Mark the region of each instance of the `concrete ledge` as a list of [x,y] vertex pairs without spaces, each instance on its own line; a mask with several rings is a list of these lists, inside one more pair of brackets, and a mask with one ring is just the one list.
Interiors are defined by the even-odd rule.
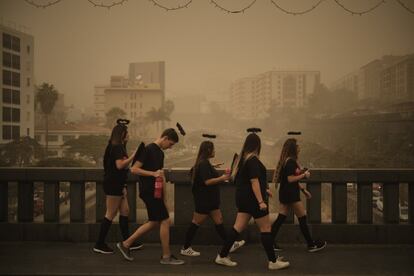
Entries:
[[[379,225],[349,224],[314,224],[309,226],[314,238],[326,240],[330,243],[347,244],[347,243],[370,244],[384,244],[388,243],[399,244],[414,244],[414,225],[407,224]],[[70,223],[71,224],[55,223],[0,223],[0,241],[60,241],[83,242],[92,242],[96,241],[98,235],[100,224]],[[282,226],[277,239],[279,243],[304,243],[303,237],[297,224],[287,224]],[[221,241],[214,228],[210,225],[200,226],[193,244],[210,245],[220,245]],[[171,229],[171,244],[179,244],[183,243],[187,226],[173,226]],[[250,225],[242,234],[242,238],[249,242],[260,243],[260,234],[256,225]],[[121,236],[118,224],[113,224],[108,235],[108,241],[112,242],[121,240]],[[141,241],[153,243],[159,242],[159,231],[154,231],[147,233]],[[131,234],[139,225],[131,223],[130,228]]]

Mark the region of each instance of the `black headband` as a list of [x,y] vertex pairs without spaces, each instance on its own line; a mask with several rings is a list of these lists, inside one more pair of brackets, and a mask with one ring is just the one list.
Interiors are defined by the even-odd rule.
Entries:
[[247,132],[252,133],[257,133],[263,131],[259,128],[249,128],[248,127]]
[[217,136],[216,135],[208,134],[202,134],[202,138],[203,137],[211,139],[215,139]]
[[179,125],[178,121],[176,125],[181,135],[184,136],[186,135],[186,133],[181,125],[180,123]]

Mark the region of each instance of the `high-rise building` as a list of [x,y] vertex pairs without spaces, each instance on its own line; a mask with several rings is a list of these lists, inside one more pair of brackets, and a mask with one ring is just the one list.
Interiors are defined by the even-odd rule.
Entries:
[[30,35],[0,24],[0,38],[1,52],[0,61],[1,71],[0,80],[2,96],[0,99],[1,106],[0,119],[1,124],[0,131],[0,144],[9,142],[13,139],[17,139],[22,136],[27,136],[34,137],[34,91],[33,78],[34,48],[34,38]]

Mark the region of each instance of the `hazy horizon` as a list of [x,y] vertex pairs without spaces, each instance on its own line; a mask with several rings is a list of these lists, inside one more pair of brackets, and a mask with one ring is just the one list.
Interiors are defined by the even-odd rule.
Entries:
[[[300,16],[287,15],[274,7],[270,1],[259,1],[243,14],[227,14],[214,7],[209,1],[194,1],[189,7],[182,10],[168,12],[156,7],[150,1],[130,1],[110,9],[93,7],[87,0],[64,1],[45,9],[33,7],[22,0],[0,0],[0,16],[6,25],[10,21],[27,27],[35,40],[35,55],[34,74],[36,83],[48,82],[54,84],[60,92],[65,94],[65,104],[83,108],[91,107],[93,100],[94,86],[108,84],[111,75],[126,75],[129,62],[154,61],[166,61],[166,98],[191,93],[227,92],[232,81],[242,77],[251,76],[276,68],[285,69],[316,70],[321,71],[322,82],[328,85],[335,80],[373,60],[389,54],[400,55],[414,53],[414,16],[395,2],[388,2],[367,15],[350,15],[332,1],[326,1],[311,13]],[[298,10],[309,7],[318,1],[285,1],[278,1],[285,9]],[[374,5],[377,0],[357,1],[351,0],[344,4],[355,10],[363,10]],[[220,4],[230,9],[239,9],[249,4],[251,0],[220,0]],[[172,7],[187,1],[164,1],[158,2]]]

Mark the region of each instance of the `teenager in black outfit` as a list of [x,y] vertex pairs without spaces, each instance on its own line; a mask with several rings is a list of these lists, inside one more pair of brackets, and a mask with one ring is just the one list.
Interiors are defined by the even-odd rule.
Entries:
[[139,155],[137,160],[131,168],[131,173],[139,175],[139,191],[140,197],[144,202],[146,206],[148,215],[148,221],[142,225],[126,240],[117,244],[118,248],[127,261],[133,261],[130,251],[131,245],[141,236],[155,227],[160,227],[160,237],[162,248],[162,256],[160,262],[162,264],[168,264],[177,265],[185,263],[170,253],[169,240],[169,234],[170,224],[169,213],[166,206],[165,180],[161,198],[157,198],[154,193],[155,189],[155,182],[157,177],[164,177],[163,169],[164,163],[164,155],[163,151],[170,148],[179,141],[177,133],[174,129],[170,128],[165,130],[160,137],[152,143],[148,144],[142,154]]
[[[224,174],[220,176],[215,167],[210,163],[210,159],[215,157],[215,151],[213,142],[209,141],[203,141],[200,146],[197,158],[195,163],[191,170],[192,186],[192,191],[194,200],[195,210],[193,214],[192,222],[187,231],[183,248],[181,250],[181,255],[190,256],[199,256],[200,252],[193,250],[191,244],[198,228],[205,220],[209,215],[215,223],[215,229],[224,242],[227,238],[223,222],[222,212],[219,208],[220,202],[220,192],[219,185],[230,179],[230,174]],[[234,251],[239,248],[244,244],[244,240],[235,242],[230,252]]]
[[[103,187],[106,198],[106,213],[101,224],[98,240],[93,249],[94,252],[105,254],[112,254],[114,250],[105,243],[105,239],[114,218],[118,212],[120,212],[119,223],[123,239],[127,239],[129,236],[128,222],[129,208],[127,196],[127,187],[126,182],[129,164],[130,164],[135,153],[131,154],[131,158],[127,156],[126,145],[129,137],[127,129],[128,120],[118,120],[117,125],[113,128],[110,139],[106,148],[103,161],[104,165],[104,176]],[[140,243],[134,243],[130,250],[140,249],[143,245]]]
[[[279,161],[275,170],[274,183],[280,183],[279,194],[279,214],[272,226],[272,234],[274,241],[280,228],[287,216],[289,209],[293,209],[294,212],[298,219],[300,228],[303,235],[307,242],[309,252],[315,252],[321,250],[326,247],[326,242],[316,241],[313,240],[309,231],[306,216],[306,211],[303,204],[300,199],[300,190],[304,193],[307,199],[311,198],[310,192],[301,184],[297,181],[310,177],[310,172],[301,168],[298,163],[298,157],[300,150],[297,140],[293,138],[289,138],[285,142],[282,149]],[[282,250],[275,242],[274,247],[276,251]]]
[[235,178],[236,190],[236,203],[238,210],[236,220],[232,230],[226,242],[221,251],[215,259],[215,263],[227,266],[235,266],[238,264],[232,261],[228,256],[231,247],[241,232],[245,229],[248,223],[252,216],[261,232],[261,241],[267,255],[269,269],[281,269],[289,266],[289,262],[283,261],[281,257],[276,258],[273,248],[273,240],[271,234],[271,228],[268,209],[268,196],[270,193],[266,177],[266,168],[259,159],[261,144],[259,136],[254,133],[250,133],[246,138],[241,152],[239,156],[238,164],[235,167],[232,174]]

